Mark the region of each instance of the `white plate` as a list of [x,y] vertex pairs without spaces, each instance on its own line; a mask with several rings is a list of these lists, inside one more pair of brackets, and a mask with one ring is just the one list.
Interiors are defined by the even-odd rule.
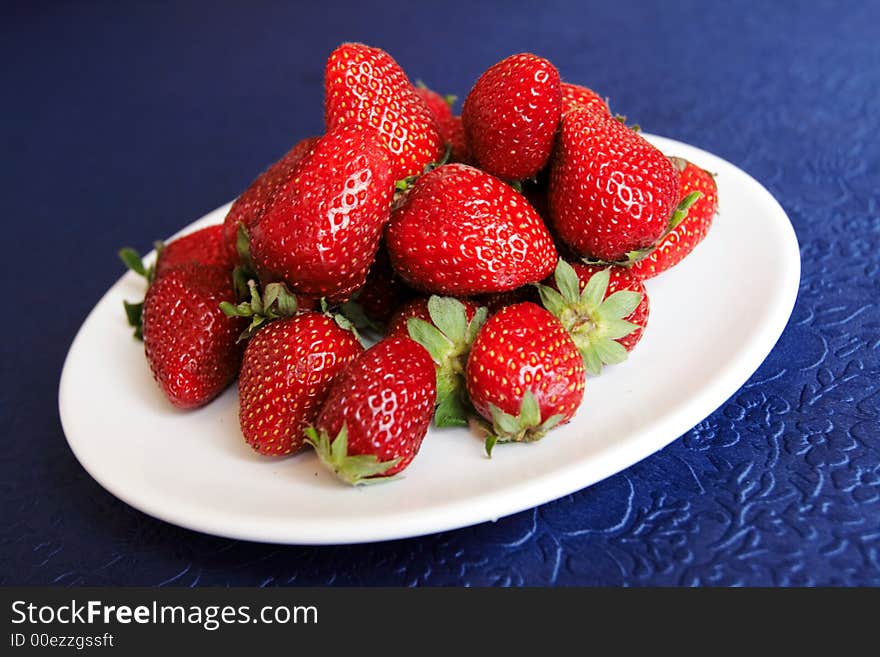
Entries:
[[[797,238],[783,209],[759,183],[733,165],[706,152],[672,140],[645,135],[666,153],[682,156],[717,174],[721,210],[706,240],[681,265],[648,283],[652,311],[647,332],[627,362],[606,369],[602,376],[588,381],[584,402],[575,419],[536,444],[500,445],[487,460],[482,442],[463,429],[430,430],[420,453],[400,480],[383,485],[353,488],[337,483],[309,452],[279,461],[256,455],[239,435],[235,386],[207,407],[193,412],[175,411],[153,382],[140,344],[132,338],[123,314],[122,300],[142,297],[144,283],[133,274],[126,274],[104,296],[85,321],[71,347],[61,376],[59,400],[61,418],[69,444],[81,464],[108,491],[143,512],[189,529],[235,538],[277,543],[322,544],[365,542],[427,534],[491,520],[544,503],[585,487],[626,468],[673,441],[719,407],[761,364],[779,337],[793,308],[799,281],[800,264]],[[191,225],[187,230],[222,221],[228,207],[224,205]]]

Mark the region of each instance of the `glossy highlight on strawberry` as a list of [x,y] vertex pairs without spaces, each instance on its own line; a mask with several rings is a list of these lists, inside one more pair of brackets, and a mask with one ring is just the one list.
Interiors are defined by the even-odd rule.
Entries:
[[439,160],[443,152],[443,144],[436,121],[402,69],[386,51],[357,43],[345,43],[333,51],[327,61],[325,72],[325,93],[324,116],[328,131],[342,125],[371,127],[378,131],[391,156],[392,171],[396,180],[418,174],[431,162]]
[[510,290],[541,280],[553,270],[557,258],[552,239],[541,219],[525,198],[508,185],[482,171],[463,164],[450,164],[441,166],[420,177],[393,213],[385,234],[392,265],[409,284],[426,292],[455,296],[462,296]]
[[562,102],[559,73],[549,61],[530,53],[521,53],[507,58],[490,67],[477,81],[465,100],[462,112],[462,119],[470,148],[479,166],[486,171],[502,179],[518,179],[534,176],[546,163],[553,147],[554,137],[561,116]]
[[309,296],[345,296],[363,285],[377,250],[382,230],[389,217],[394,185],[388,153],[374,130],[343,126],[327,133],[299,163],[288,182],[278,191],[271,206],[251,231],[250,256],[262,283],[283,281],[292,292]]

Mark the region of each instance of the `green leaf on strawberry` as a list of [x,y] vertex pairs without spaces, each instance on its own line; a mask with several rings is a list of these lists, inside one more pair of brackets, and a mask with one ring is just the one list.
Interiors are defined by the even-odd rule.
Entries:
[[542,422],[539,404],[536,397],[530,390],[526,390],[521,400],[519,415],[515,416],[505,412],[493,404],[489,406],[492,419],[491,428],[485,427],[488,434],[485,441],[485,446],[487,454],[490,458],[495,445],[500,442],[533,442],[541,439],[564,418],[564,414],[556,414],[549,417],[546,421]]
[[454,297],[431,296],[428,302],[430,323],[416,317],[410,317],[407,321],[408,335],[427,350],[435,364],[437,372],[437,405],[434,420],[437,427],[466,426],[469,406],[466,395],[464,373],[467,357],[476,334],[487,318],[488,310],[483,307],[479,308],[468,322],[465,305]]
[[574,341],[583,358],[587,372],[593,375],[599,375],[603,365],[618,364],[627,358],[627,349],[617,341],[640,329],[638,325],[624,319],[632,314],[642,301],[644,295],[630,290],[619,290],[607,296],[611,272],[610,268],[603,269],[592,275],[582,290],[577,273],[570,264],[560,259],[557,265],[554,276],[557,289],[546,285],[539,285],[538,290],[544,307],[557,317]]
[[298,311],[298,302],[296,296],[288,290],[285,284],[276,282],[268,284],[261,293],[255,279],[249,279],[247,283],[250,299],[236,304],[224,301],[220,305],[221,310],[229,317],[244,317],[251,318],[251,323],[241,335],[239,341],[249,339],[265,322],[285,317],[290,317],[296,315]]
[[318,431],[312,427],[305,429],[306,441],[313,446],[321,462],[326,466],[341,480],[352,485],[368,484],[388,481],[391,479],[378,477],[399,463],[401,459],[397,458],[386,461],[379,461],[376,455],[370,454],[349,455],[348,450],[348,434],[347,427],[344,423],[338,434],[332,441],[326,431]]

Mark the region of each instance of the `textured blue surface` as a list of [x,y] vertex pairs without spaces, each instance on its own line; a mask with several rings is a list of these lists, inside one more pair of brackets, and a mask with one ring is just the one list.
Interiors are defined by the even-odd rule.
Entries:
[[[415,3],[236,6],[178,3],[155,7],[72,4],[5,6],[0,24],[2,71],[2,206],[5,243],[0,263],[7,297],[0,343],[2,446],[0,453],[0,584],[343,584],[880,585],[880,181],[880,44],[880,4],[864,3],[620,2],[609,3]],[[618,475],[569,497],[491,524],[415,539],[363,546],[310,548],[267,546],[207,537],[154,520],[117,501],[89,478],[67,448],[56,411],[56,389],[64,355],[83,317],[121,271],[113,253],[124,242],[143,248],[236,195],[262,167],[301,137],[322,130],[322,61],[341,40],[362,40],[388,49],[413,77],[462,97],[482,70],[506,54],[530,49],[552,59],[567,79],[586,83],[612,98],[612,107],[651,130],[715,152],[754,175],[780,200],[794,223],[801,245],[803,277],[795,312],[779,344],[752,379],[714,414],[666,449]]]

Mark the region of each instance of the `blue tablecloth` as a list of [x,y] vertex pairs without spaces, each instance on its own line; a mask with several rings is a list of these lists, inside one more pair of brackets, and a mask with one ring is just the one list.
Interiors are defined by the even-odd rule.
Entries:
[[[880,44],[880,6],[875,2],[580,2],[500,3],[446,1],[427,3],[297,3],[262,5],[176,2],[162,5],[59,3],[6,4],[0,22],[3,246],[0,260],[6,292],[0,341],[2,448],[0,452],[0,584],[353,585],[516,585],[521,584],[734,585],[880,584],[880,205]],[[57,384],[64,355],[84,316],[121,271],[114,250],[124,243],[143,248],[231,198],[296,139],[322,131],[322,76],[325,57],[342,40],[360,40],[388,49],[414,78],[463,97],[482,70],[503,56],[528,49],[552,59],[566,79],[587,83],[611,98],[613,108],[651,131],[700,146],[737,164],[766,185],[788,211],[800,240],[804,272],[796,309],[779,344],[752,379],[717,411],[667,448],[614,477],[571,496],[497,522],[415,539],[349,547],[279,547],[226,540],[186,531],[145,516],[110,496],[83,471],[65,443],[56,408]]]

